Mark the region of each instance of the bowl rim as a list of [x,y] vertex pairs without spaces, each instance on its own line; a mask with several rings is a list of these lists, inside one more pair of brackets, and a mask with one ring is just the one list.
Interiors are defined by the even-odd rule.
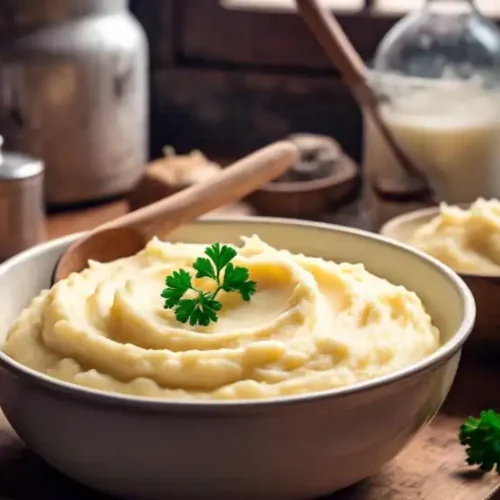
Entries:
[[390,236],[394,229],[405,224],[420,218],[424,218],[439,214],[440,210],[440,205],[428,207],[410,211],[396,216],[390,219],[382,225],[378,232],[381,236],[395,240],[399,243],[406,244],[402,241]]
[[[368,238],[387,246],[396,247],[403,251],[421,259],[429,265],[438,269],[455,287],[462,297],[464,308],[463,319],[456,333],[433,353],[425,358],[404,368],[373,379],[330,390],[264,399],[212,400],[174,400],[130,395],[109,392],[93,389],[56,379],[28,367],[12,359],[0,349],[0,367],[29,382],[34,383],[48,390],[55,391],[79,400],[83,399],[95,403],[146,410],[206,411],[224,408],[229,410],[259,408],[304,404],[313,401],[320,401],[334,397],[339,398],[364,392],[404,380],[414,375],[434,369],[447,361],[460,350],[473,328],[476,314],[476,306],[472,293],[460,276],[436,259],[415,248],[375,233],[354,228],[320,222],[272,217],[212,216],[202,218],[189,224],[209,224],[254,222],[260,224],[296,226],[350,234],[362,239]],[[10,269],[34,257],[70,243],[86,232],[80,232],[64,236],[35,246],[18,254],[0,265],[0,276]]]

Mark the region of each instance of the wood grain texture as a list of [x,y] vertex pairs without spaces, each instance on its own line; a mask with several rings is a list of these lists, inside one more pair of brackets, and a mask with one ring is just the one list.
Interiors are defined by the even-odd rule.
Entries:
[[111,202],[101,206],[91,207],[77,210],[73,210],[51,215],[48,217],[47,230],[48,239],[54,239],[68,234],[75,233],[92,229],[97,226],[127,213],[129,208],[125,201],[119,200],[120,201]]
[[[230,154],[237,157],[292,132],[322,133],[336,137],[350,156],[359,162],[362,136],[360,114],[339,78],[298,15],[291,13],[262,12],[224,9],[218,0],[131,0],[131,9],[144,27],[150,42],[151,64],[151,157],[160,156],[163,144],[171,144],[182,152],[198,147],[211,154]],[[378,44],[398,16],[372,15],[368,9],[355,15],[339,14],[338,19],[356,49],[366,61],[370,61]],[[219,90],[224,85],[224,94]]]
[[[230,10],[223,8],[218,0],[131,0],[131,9],[145,29],[150,43],[151,112],[150,121],[151,139],[150,143],[151,157],[159,156],[165,144],[173,145],[180,153],[198,147],[210,154],[238,157],[293,132],[323,133],[338,138],[346,152],[358,162],[361,145],[361,121],[359,112],[345,87],[298,15],[287,13],[253,12],[245,10]],[[370,59],[377,44],[394,19],[369,17],[343,15],[339,19],[359,52]]]
[[[427,428],[420,432],[402,453],[373,477],[334,495],[328,496],[329,500],[499,500],[500,476],[494,474],[482,475],[465,466],[464,451],[457,441],[458,426],[470,414],[476,414],[483,408],[500,408],[500,395],[496,389],[500,371],[500,366],[496,357],[479,356],[476,352],[466,349],[452,390],[441,412]],[[37,499],[106,500],[108,497],[92,491],[72,481],[51,468],[27,449],[15,435],[4,419],[0,417],[0,500],[30,500]],[[78,212],[57,215],[49,217],[48,232],[51,238],[77,230],[89,229],[126,211],[127,203],[118,201],[99,208],[93,208]]]
[[[176,22],[182,28],[179,32],[180,61],[199,64],[208,63],[278,67],[293,70],[321,70],[336,73],[331,67],[326,57],[318,50],[313,38],[296,12],[286,12],[224,9],[218,0],[182,0],[178,2]],[[377,18],[361,13],[354,15],[338,13],[339,20],[348,33],[355,47],[365,60],[371,58],[382,37],[394,23],[395,18],[383,17]]]
[[339,142],[346,153],[358,162],[361,148],[361,115],[358,107],[344,84],[338,80],[330,77],[312,77],[253,71],[243,72],[216,69],[174,68],[156,72],[153,76],[152,87],[152,157],[161,156],[164,145],[173,145],[178,153],[186,153],[196,148],[211,156],[240,157],[269,143],[283,138],[293,133],[307,132],[332,136]]
[[137,19],[142,25],[148,37],[151,68],[152,71],[159,67],[169,66],[175,62],[176,50],[175,52],[176,30],[176,26],[174,16],[174,4],[176,0],[129,0],[129,7],[131,11]]
[[483,476],[464,467],[464,456],[463,451],[457,442],[457,429],[461,422],[460,418],[454,418],[443,415],[437,416],[431,426],[423,430],[420,434],[400,456],[384,468],[380,473],[365,481],[340,493],[330,496],[330,500],[481,500],[485,500],[491,497],[498,485],[498,478],[494,476]]

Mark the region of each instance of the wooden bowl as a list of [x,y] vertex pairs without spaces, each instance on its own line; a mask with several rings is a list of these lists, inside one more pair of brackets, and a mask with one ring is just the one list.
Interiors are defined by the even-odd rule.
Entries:
[[279,181],[272,182],[253,193],[246,199],[254,207],[258,214],[269,216],[303,219],[318,219],[330,210],[348,201],[356,194],[360,181],[357,166],[350,158],[344,156],[331,175],[323,178],[305,181],[291,181],[287,182]]
[[[458,272],[472,292],[476,303],[477,313],[475,327],[473,333],[467,342],[478,347],[493,348],[500,352],[500,276],[492,276]],[[413,211],[394,218],[387,222],[380,230],[380,234],[404,243],[409,243],[413,234],[417,228],[427,223],[439,214],[439,206]],[[463,208],[467,208],[467,205],[459,205]]]

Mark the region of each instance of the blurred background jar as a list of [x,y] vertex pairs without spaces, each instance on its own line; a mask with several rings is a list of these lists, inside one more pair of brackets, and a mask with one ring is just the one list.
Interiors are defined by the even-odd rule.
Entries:
[[48,205],[66,205],[103,199],[128,191],[141,177],[147,156],[148,136],[148,117],[147,44],[143,30],[128,11],[126,0],[1,0],[0,5],[0,133],[4,136],[6,147],[42,159],[45,164],[45,198]]
[[[437,200],[452,203],[469,203],[480,197],[500,197],[500,30],[477,10],[472,0],[428,0],[423,9],[408,15],[393,27],[380,44],[374,60],[372,80],[380,97],[382,114],[398,142],[428,179]],[[397,214],[428,204],[424,187],[405,175],[373,125],[365,116],[364,166],[367,180],[367,200],[374,227],[378,228],[386,221]]]

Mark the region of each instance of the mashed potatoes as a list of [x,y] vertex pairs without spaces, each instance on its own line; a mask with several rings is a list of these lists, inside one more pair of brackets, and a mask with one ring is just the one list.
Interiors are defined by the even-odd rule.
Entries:
[[[106,264],[91,263],[90,268],[56,284],[50,291],[45,291],[24,310],[10,331],[4,351],[18,362],[57,379],[104,391],[176,400],[231,400],[245,398],[271,398],[333,389],[387,374],[421,360],[439,347],[439,332],[433,325],[420,300],[414,293],[367,272],[362,265],[338,264],[274,249],[255,236],[245,240],[233,263],[249,269],[251,279],[257,282],[257,293],[246,303],[237,293],[221,293],[218,297],[223,304],[218,321],[206,327],[194,327],[177,322],[173,311],[164,309],[161,293],[166,275],[181,267],[194,274],[192,264],[206,247],[200,245],[164,243],[154,238],[138,255]],[[209,286],[199,280],[198,287]]]
[[466,211],[458,207],[442,204],[440,208],[440,214],[415,232],[410,243],[416,247],[437,258],[458,272],[485,274],[500,274],[500,201],[479,199]]

